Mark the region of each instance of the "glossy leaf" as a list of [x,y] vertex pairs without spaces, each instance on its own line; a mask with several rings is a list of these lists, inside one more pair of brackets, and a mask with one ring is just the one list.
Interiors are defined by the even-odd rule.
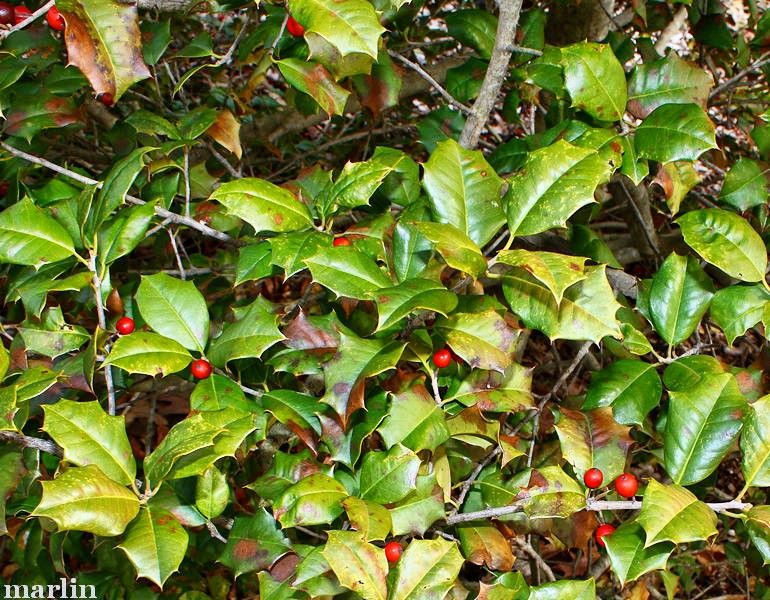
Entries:
[[25,198],[0,212],[0,262],[32,266],[37,269],[46,264],[70,258],[76,254],[71,237],[61,225],[44,211],[33,204],[29,198]]
[[763,280],[767,265],[767,251],[762,239],[747,221],[734,213],[720,209],[703,209],[688,212],[675,221],[681,228],[686,243],[706,261],[716,266],[729,275],[743,281],[754,282]]
[[370,452],[365,455],[360,471],[360,489],[359,496],[363,499],[382,504],[394,503],[403,498],[414,489],[420,461],[416,454],[401,444],[397,444],[387,452]]
[[765,396],[749,405],[743,433],[741,437],[740,445],[742,453],[741,465],[746,487],[755,486],[770,486],[770,396]]
[[449,34],[462,44],[476,50],[483,59],[489,60],[493,51],[498,19],[492,14],[482,9],[462,9],[446,13],[446,21]]
[[392,535],[423,535],[435,522],[444,518],[444,494],[442,487],[438,484],[435,469],[432,475],[418,475],[415,484],[415,489],[401,500],[394,504],[388,509],[392,523]]
[[742,336],[747,330],[766,318],[766,313],[770,304],[770,293],[761,285],[746,286],[734,285],[718,290],[714,296],[709,311],[710,316],[714,323],[723,330],[728,342],[732,345],[737,337]]
[[59,531],[75,530],[88,532],[100,536],[113,536],[120,535],[139,512],[139,500],[132,492],[105,476],[96,465],[69,468],[53,480],[41,482],[43,490],[42,498],[31,516],[45,517],[55,522]]
[[258,297],[255,301],[245,307],[234,308],[235,320],[225,325],[220,335],[212,340],[208,352],[208,358],[216,366],[224,367],[229,361],[241,358],[258,358],[266,350],[276,343],[284,339],[276,325],[277,317],[274,313],[274,307],[262,297]]
[[274,515],[283,528],[292,527],[299,525],[303,526],[330,523],[343,512],[342,501],[349,495],[344,486],[330,476],[318,472],[301,480],[290,487],[276,500],[273,509]]
[[143,277],[135,295],[136,301],[143,318],[155,331],[168,338],[175,340],[187,349],[203,352],[209,338],[209,315],[205,299],[192,281],[184,281],[163,273],[159,273]]
[[433,540],[411,540],[398,563],[388,600],[431,600],[437,598],[443,598],[452,586],[464,561],[455,543],[441,538]]
[[361,299],[366,299],[370,293],[382,288],[391,286],[392,282],[371,257],[364,252],[350,247],[332,247],[323,249],[303,262],[309,267],[314,280],[332,291],[339,296]]
[[695,104],[664,104],[652,111],[637,129],[634,140],[636,149],[640,157],[665,163],[680,160],[695,160],[705,151],[717,148],[714,125],[701,107]]
[[535,587],[531,588],[528,600],[591,600],[596,598],[595,580],[592,578],[587,580],[565,580],[548,583]]
[[498,313],[491,309],[486,311],[477,313],[456,313],[448,318],[436,321],[436,327],[445,337],[448,344],[456,354],[472,367],[503,372],[511,363],[511,355],[519,333],[509,326]]
[[482,411],[501,412],[514,412],[532,407],[533,399],[531,394],[532,380],[532,371],[513,361],[503,372],[475,369],[455,388],[450,388],[444,396],[444,400],[457,400],[467,406],[477,405]]
[[117,547],[123,550],[137,571],[137,576],[146,578],[162,588],[167,579],[178,569],[187,551],[189,537],[186,531],[171,513],[150,503],[141,509],[138,515],[126,530],[123,542]]
[[168,374],[182,370],[191,362],[192,358],[188,351],[175,341],[155,333],[145,332],[135,332],[130,335],[119,338],[112,347],[103,365],[112,365],[133,373],[139,373],[153,376],[158,375],[164,376]]
[[494,525],[480,521],[465,523],[457,527],[457,533],[462,551],[467,561],[479,565],[485,566],[492,570],[508,571],[512,569],[514,559],[509,542]]
[[625,74],[622,66],[609,45],[589,42],[582,42],[561,48],[561,63],[564,69],[565,84],[572,100],[572,106],[584,111],[600,121],[615,121],[621,119],[625,111],[627,96]]
[[546,466],[530,472],[528,482],[521,488],[516,496],[516,500],[522,503],[526,514],[531,519],[558,517],[565,518],[585,507],[585,495],[579,484],[569,476],[558,466]]
[[672,253],[665,261],[653,278],[649,296],[649,308],[655,329],[668,344],[672,345],[678,344],[690,337],[708,308],[714,289],[713,283],[694,258],[683,256]]
[[765,173],[756,161],[744,158],[740,158],[734,163],[725,176],[719,198],[723,202],[741,211],[763,204],[768,198],[768,181]]
[[351,525],[351,528],[359,532],[365,541],[384,540],[388,535],[392,526],[392,522],[390,514],[386,508],[379,504],[364,500],[351,496],[343,501],[343,506],[346,512]]
[[283,269],[286,279],[306,268],[305,260],[317,254],[332,244],[329,236],[315,231],[284,233],[271,238],[269,242],[272,252],[271,263]]
[[497,262],[521,268],[543,283],[552,293],[558,305],[561,301],[565,290],[575,283],[586,278],[584,262],[588,259],[581,257],[576,257],[550,252],[540,252],[518,249],[514,250],[501,251],[496,258]]
[[432,211],[439,222],[451,224],[464,233],[478,246],[482,246],[491,240],[505,222],[505,216],[500,206],[500,194],[502,181],[485,159],[480,151],[470,151],[463,148],[453,139],[439,143],[424,166],[423,184],[428,194]]
[[506,207],[508,224],[512,235],[520,236],[540,233],[552,228],[565,226],[568,218],[581,207],[594,202],[594,192],[597,186],[609,178],[611,167],[595,150],[574,146],[562,139],[553,144],[530,153],[524,168],[511,178],[509,189],[504,200]]
[[330,531],[323,552],[324,556],[342,585],[351,590],[366,600],[387,600],[387,589],[386,578],[388,569],[384,551],[371,544],[366,542],[358,532],[346,531]]
[[614,419],[619,423],[629,425],[633,424],[642,425],[648,413],[659,404],[662,393],[662,385],[654,365],[638,360],[626,360],[613,362],[592,375],[591,381],[582,409],[593,409],[611,405]]
[[665,569],[667,561],[675,545],[670,542],[662,542],[645,548],[645,533],[641,526],[635,522],[629,521],[622,525],[604,540],[607,548],[607,553],[613,571],[623,585],[630,581],[634,581],[646,573],[655,570]]
[[53,440],[64,449],[63,459],[70,463],[79,466],[96,465],[102,473],[114,481],[123,485],[133,485],[136,474],[136,464],[126,432],[126,424],[123,416],[109,416],[101,407],[98,401],[88,402],[78,402],[62,399],[54,404],[44,405],[45,418],[43,430],[47,432]]
[[296,88],[312,97],[324,111],[330,115],[343,114],[350,92],[336,83],[333,77],[322,64],[294,58],[286,58],[275,62],[279,69],[288,82]]
[[388,449],[399,443],[416,452],[426,449],[433,451],[450,437],[445,422],[444,413],[429,393],[424,384],[419,381],[393,394],[387,416],[377,429]]
[[755,547],[760,553],[762,557],[764,565],[770,564],[770,506],[755,506],[746,513],[748,517],[746,524],[750,539]]
[[229,489],[229,485],[226,476],[218,469],[212,466],[207,469],[197,478],[195,492],[195,505],[206,518],[211,519],[220,515],[226,508],[230,498]]
[[233,527],[228,536],[227,544],[219,558],[219,562],[233,571],[235,577],[248,573],[268,569],[281,557],[291,550],[290,540],[281,531],[280,527],[274,518],[263,508],[258,508],[254,515],[241,515],[235,518]]
[[381,288],[370,293],[370,297],[376,301],[378,314],[378,331],[394,325],[410,314],[418,310],[432,311],[446,316],[457,306],[457,296],[439,283],[424,279],[409,279],[396,286]]
[[678,544],[694,541],[706,540],[717,534],[716,526],[717,518],[714,512],[704,503],[700,501],[688,490],[678,485],[662,485],[654,479],[650,479],[644,495],[641,511],[636,521],[644,528],[646,535],[645,548],[649,548],[660,542],[668,541]]
[[487,263],[478,246],[460,230],[452,225],[424,222],[415,222],[408,225],[420,233],[434,245],[435,249],[449,266],[469,274],[478,278],[487,268]]

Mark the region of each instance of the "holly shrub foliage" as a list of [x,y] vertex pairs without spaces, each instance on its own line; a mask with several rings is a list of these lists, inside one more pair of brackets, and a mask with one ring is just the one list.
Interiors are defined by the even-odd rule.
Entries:
[[[291,0],[279,3],[58,0],[66,29],[54,32],[40,15],[0,32],[1,179],[0,248],[3,300],[0,358],[0,547],[2,584],[48,584],[65,575],[96,586],[103,598],[364,598],[368,600],[612,598],[627,592],[691,595],[706,587],[765,598],[770,554],[770,396],[764,396],[765,329],[770,319],[767,248],[768,72],[769,14],[739,3],[518,2],[484,3],[387,0]],[[582,483],[592,467],[603,475],[595,492]],[[492,114],[477,100],[492,91]]]

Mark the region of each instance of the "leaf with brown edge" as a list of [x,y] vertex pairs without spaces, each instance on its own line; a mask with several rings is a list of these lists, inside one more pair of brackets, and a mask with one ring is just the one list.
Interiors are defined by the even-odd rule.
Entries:
[[225,109],[218,112],[216,119],[212,125],[207,129],[207,134],[223,147],[235,155],[240,160],[242,156],[242,148],[240,142],[240,123],[230,111]]
[[63,127],[78,122],[80,118],[79,112],[71,100],[53,96],[49,94],[40,94],[33,97],[17,97],[10,107],[7,117],[5,131],[8,135],[25,138],[28,142],[38,133],[44,129]]
[[134,4],[121,3],[116,0],[58,0],[57,7],[64,17],[66,25],[64,36],[68,53],[69,63],[78,67],[88,79],[96,95],[111,93],[114,102],[118,100],[131,85],[151,76],[142,56],[141,36],[138,24],[137,9]]

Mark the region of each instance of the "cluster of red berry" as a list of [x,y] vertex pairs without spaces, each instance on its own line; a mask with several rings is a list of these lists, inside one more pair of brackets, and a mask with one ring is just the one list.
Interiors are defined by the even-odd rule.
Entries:
[[[0,2],[0,24],[7,25],[18,25],[28,19],[33,14],[25,5],[13,5],[6,2]],[[65,21],[63,17],[56,7],[52,6],[46,14],[46,19],[50,27],[57,31],[63,31],[65,27]]]
[[[204,379],[210,376],[213,370],[211,363],[204,359],[196,359],[191,365],[191,374],[197,379]],[[117,332],[121,335],[128,335],[134,332],[135,328],[135,322],[131,317],[124,316],[117,321],[115,327]]]
[[[630,473],[623,473],[615,479],[614,484],[615,491],[621,496],[625,498],[634,498],[638,489],[638,482],[636,477]],[[603,474],[601,470],[595,467],[586,471],[583,478],[585,485],[590,489],[597,489],[602,485],[603,479]],[[605,547],[604,537],[611,534],[615,531],[615,527],[610,524],[603,524],[596,528],[595,537],[598,546]]]

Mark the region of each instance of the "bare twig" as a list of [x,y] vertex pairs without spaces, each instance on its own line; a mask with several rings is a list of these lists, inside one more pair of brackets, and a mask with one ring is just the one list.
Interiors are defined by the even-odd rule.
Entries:
[[0,441],[9,442],[24,447],[32,448],[59,457],[63,456],[63,450],[54,442],[33,437],[27,436],[23,434],[11,431],[0,431]]
[[401,62],[416,72],[424,79],[448,102],[466,114],[471,114],[471,109],[467,106],[457,100],[442,86],[426,71],[418,64],[404,57],[398,53],[392,50],[388,50],[388,54],[393,58]]
[[45,14],[55,4],[55,0],[50,0],[34,12],[26,19],[8,29],[0,31],[0,41],[15,31],[21,30]]
[[211,521],[207,521],[206,526],[212,538],[216,539],[216,540],[226,544],[228,540],[222,536],[215,525]]
[[471,487],[483,469],[502,453],[502,448],[498,445],[479,463],[469,477],[464,482],[457,499],[455,507],[450,514],[454,515],[458,512],[464,501]]
[[224,55],[223,55],[214,63],[213,63],[212,67],[218,67],[226,64],[230,62],[234,53],[236,49],[247,29],[244,22],[231,45]]
[[[92,283],[97,311],[98,322],[99,326],[103,331],[107,331],[107,324],[105,310],[102,297],[102,283],[96,262],[96,252],[91,254],[89,262],[89,269],[92,275]],[[116,411],[115,394],[112,372],[112,368],[109,364],[103,366],[105,381],[107,389],[107,400],[108,414],[114,416]],[[104,348],[109,351],[109,344]]]
[[731,87],[742,79],[747,75],[759,69],[765,65],[770,63],[770,51],[764,53],[753,62],[734,76],[716,87],[709,93],[709,100],[710,100]]
[[495,42],[490,62],[479,93],[464,127],[459,140],[461,145],[466,148],[475,148],[499,94],[502,85],[508,74],[508,65],[510,61],[514,39],[523,0],[499,0],[499,16]]
[[[103,182],[95,180],[55,164],[45,159],[17,149],[3,141],[0,141],[0,147],[12,155],[32,163],[37,164],[86,185],[95,185],[101,189]],[[172,222],[186,226],[196,230],[202,234],[226,242],[234,242],[233,238],[227,234],[214,229],[191,218],[179,215],[159,206],[155,206],[155,214]],[[125,197],[127,201],[133,204],[144,205],[145,201],[128,194]]]
[[552,570],[542,557],[529,542],[522,538],[515,537],[517,538],[513,538],[514,543],[520,547],[526,554],[536,561],[539,567],[545,574],[547,579],[552,582],[557,580]]

